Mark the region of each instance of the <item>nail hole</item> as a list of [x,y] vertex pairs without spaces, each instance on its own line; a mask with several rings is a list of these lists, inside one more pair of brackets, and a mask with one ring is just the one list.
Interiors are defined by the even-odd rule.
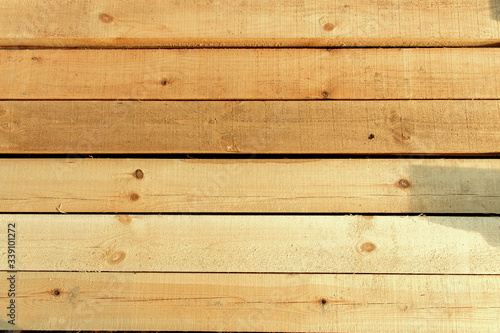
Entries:
[[322,300],[321,298],[321,302],[324,306],[327,302],[327,301],[324,297]]
[[172,79],[166,78],[164,79],[163,79],[160,81],[161,85],[165,86],[168,85],[172,84],[175,81]]
[[375,138],[374,134],[370,134],[368,138],[370,140],[374,139]]
[[58,289],[54,289],[53,291],[53,295],[58,296],[60,295],[60,290]]
[[329,93],[327,91],[323,91],[322,94],[324,98],[328,98],[329,97]]

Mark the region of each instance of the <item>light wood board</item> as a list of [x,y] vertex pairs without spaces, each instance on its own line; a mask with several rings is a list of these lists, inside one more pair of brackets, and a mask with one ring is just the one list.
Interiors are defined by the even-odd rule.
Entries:
[[124,101],[0,101],[0,153],[49,153],[72,154],[121,153],[303,153],[356,154],[475,154],[500,153],[500,101],[463,101],[245,101],[241,102],[183,101],[168,102]]
[[129,99],[152,100],[255,100],[376,99],[500,99],[500,48],[431,49],[209,49],[73,50],[0,50],[0,99]]
[[[7,239],[8,228],[16,232],[16,271],[122,271],[174,272],[331,273],[405,273],[454,274],[500,274],[500,218],[496,217],[374,216],[242,216],[164,215],[8,215],[2,214],[0,220],[2,239]],[[0,244],[0,268],[9,270],[7,242]]]
[[387,213],[500,213],[500,159],[494,159],[309,159],[75,159],[70,156],[65,159],[0,159],[0,212],[255,212],[292,212]]
[[[0,323],[1,329],[68,330],[126,330],[221,331],[327,332],[351,331],[356,332],[418,332],[422,331],[457,332],[494,332],[500,330],[500,276],[393,275],[263,274],[215,274],[85,273],[20,272],[16,276],[16,328],[6,322]],[[0,287],[3,292],[0,301],[5,312],[9,301],[7,294],[12,273],[3,272]]]
[[277,47],[283,46],[472,46],[500,44],[500,4],[495,0],[442,0],[438,1],[382,0],[335,1],[319,0],[194,0],[172,1],[151,0],[137,1],[128,0],[82,1],[39,0],[35,2],[27,0],[10,1],[2,0],[0,6],[2,13],[0,20],[0,46],[98,47],[160,47],[238,46],[242,47],[265,46]]

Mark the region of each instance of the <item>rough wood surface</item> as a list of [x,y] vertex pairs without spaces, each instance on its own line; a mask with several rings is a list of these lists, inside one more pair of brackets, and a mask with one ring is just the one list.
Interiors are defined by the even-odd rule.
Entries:
[[[0,225],[0,308],[0,330],[22,330],[330,332],[500,332],[500,217],[449,216],[445,214],[500,214],[500,159],[344,159],[255,159],[255,154],[388,154],[479,155],[500,153],[500,48],[500,4],[500,0],[356,0],[245,0],[121,1],[0,0],[0,154],[66,154],[66,158],[0,158],[0,214]],[[79,159],[80,154],[117,154],[154,153],[248,153],[232,159]],[[359,213],[363,216],[198,214],[158,215],[153,213],[228,213]],[[402,216],[411,213],[436,213],[444,216]]]
[[[8,225],[14,223],[11,229],[16,231],[16,271],[100,271],[157,272],[322,273],[401,273],[458,274],[500,274],[500,217],[483,217],[325,216],[242,216],[128,215],[0,215],[1,236],[7,240]],[[0,267],[9,270],[7,242],[1,242],[0,247]]]
[[0,153],[52,153],[75,154],[119,153],[306,153],[357,154],[471,154],[500,153],[500,101],[458,101],[247,101],[241,102],[177,101],[173,102],[103,101],[0,101]]
[[500,2],[493,0],[442,0],[438,1],[380,0],[337,1],[319,0],[237,0],[190,0],[176,1],[148,0],[141,1],[123,0],[90,1],[24,0],[11,1],[1,0],[0,5],[2,12],[0,19],[0,46],[101,47],[154,47],[163,46],[186,47],[211,46],[272,46],[471,46],[500,44]]
[[464,160],[448,159],[316,159],[225,159],[68,159],[0,159],[0,212],[264,212],[307,212],[374,213],[500,213],[500,159],[468,159]]
[[343,99],[500,99],[500,48],[432,49],[201,49],[81,50],[0,50],[0,99],[126,99],[177,100],[208,100]]
[[[498,303],[500,295],[500,276],[392,275],[264,274],[223,274],[85,273],[19,272],[16,276],[16,329],[47,330],[127,330],[222,331],[324,332],[354,331],[365,332],[419,332],[423,330],[436,332],[495,332],[500,330],[500,309]],[[0,297],[0,302],[5,311],[9,303],[7,296],[12,273],[4,272],[0,284],[0,289],[5,291]],[[13,329],[12,325],[2,321],[0,329]]]

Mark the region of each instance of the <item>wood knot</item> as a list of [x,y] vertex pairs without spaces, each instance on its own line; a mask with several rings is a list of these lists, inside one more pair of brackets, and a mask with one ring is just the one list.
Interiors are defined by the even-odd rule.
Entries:
[[114,19],[113,18],[111,15],[104,13],[103,13],[99,15],[99,18],[102,22],[107,24],[112,23]]
[[389,117],[390,122],[395,123],[397,123],[401,121],[401,116],[395,113],[393,114]]
[[362,244],[361,243],[360,250],[363,252],[369,252],[367,253],[374,251],[376,249],[376,245],[374,243],[370,242],[366,242]]
[[38,61],[40,59],[37,57],[32,57],[31,59],[34,61]]
[[144,176],[144,172],[140,169],[136,169],[138,170],[135,170],[133,174],[135,178],[140,179],[142,179]]
[[322,94],[323,98],[328,98],[329,97],[329,93],[327,91],[323,91]]
[[325,23],[327,24],[323,25],[323,30],[324,30],[329,32],[334,30],[335,26],[331,23]]
[[411,184],[408,180],[404,179],[400,179],[397,184],[400,188],[405,189],[409,188],[411,185]]
[[129,197],[131,201],[138,201],[140,198],[139,194],[138,194],[134,192],[135,193],[131,193]]
[[1,129],[5,131],[13,131],[13,128],[14,130],[16,124],[13,122],[7,122],[3,123],[0,123],[0,129]]
[[107,262],[108,264],[113,265],[117,264],[121,262],[125,259],[126,255],[126,253],[125,252],[120,250],[113,253],[108,257]]
[[132,218],[128,215],[116,215],[116,219],[120,222],[125,225],[129,225],[132,221]]

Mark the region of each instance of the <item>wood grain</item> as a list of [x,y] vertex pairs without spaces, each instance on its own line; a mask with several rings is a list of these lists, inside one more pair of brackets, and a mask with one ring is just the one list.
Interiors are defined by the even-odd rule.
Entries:
[[123,101],[28,101],[0,102],[0,153],[57,153],[62,154],[135,153],[303,153],[352,154],[500,154],[500,101],[450,101],[247,101],[239,102],[181,101],[169,102]]
[[[4,215],[0,216],[1,236],[7,240],[8,225],[14,223],[17,244],[16,271],[70,271],[165,272],[314,273],[387,273],[472,274],[500,274],[500,218],[492,217],[317,216],[241,216],[129,215]],[[9,270],[7,242],[1,242],[0,247],[0,267]]]
[[500,159],[494,159],[373,159],[305,159],[225,159],[68,159],[0,159],[0,212],[256,212],[417,213],[500,213]]
[[[392,332],[417,332],[423,330],[445,332],[498,331],[500,327],[500,310],[498,304],[500,293],[500,276],[383,275],[271,274],[219,274],[85,273],[20,272],[16,276],[16,329],[37,330],[126,330],[221,331],[328,332],[349,331]],[[4,272],[0,284],[0,290],[8,290],[12,273]],[[9,303],[6,291],[0,298],[1,306],[6,308]],[[13,329],[12,325],[2,322],[0,328]]]
[[498,78],[500,74],[500,48],[431,49],[196,49],[87,50],[0,50],[0,99],[129,99],[152,100],[244,100],[388,99],[500,99],[500,87]]
[[162,47],[237,46],[241,47],[264,46],[308,46],[482,46],[500,43],[500,4],[495,0],[460,0],[420,1],[396,0],[359,0],[354,3],[347,0],[330,1],[324,0],[254,0],[250,1],[212,0],[191,0],[177,1],[145,0],[140,2],[131,0],[79,1],[63,2],[55,0],[42,0],[38,1],[20,0],[16,1],[2,0],[0,6],[3,14],[0,18],[0,46],[87,47]]

